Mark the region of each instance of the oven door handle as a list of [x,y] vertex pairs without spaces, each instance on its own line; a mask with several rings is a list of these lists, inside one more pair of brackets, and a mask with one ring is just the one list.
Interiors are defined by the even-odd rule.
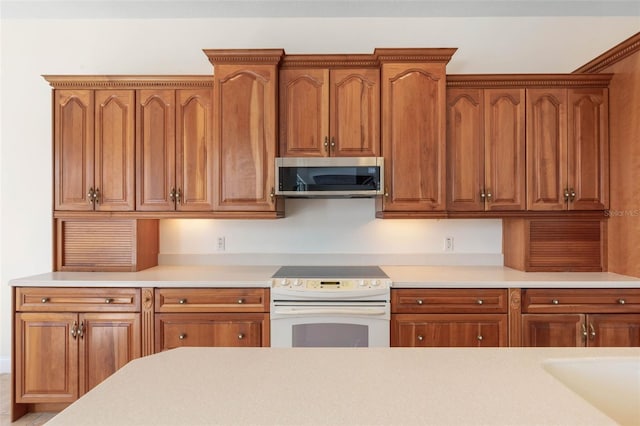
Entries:
[[321,307],[314,308],[304,307],[300,308],[292,307],[276,307],[272,313],[279,315],[339,315],[362,316],[382,316],[387,314],[387,309],[383,308],[369,308],[365,307],[359,308],[343,308]]

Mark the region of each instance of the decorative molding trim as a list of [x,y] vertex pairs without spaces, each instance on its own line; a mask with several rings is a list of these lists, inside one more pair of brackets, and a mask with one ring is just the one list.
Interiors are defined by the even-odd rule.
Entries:
[[479,74],[457,75],[447,75],[447,87],[454,88],[459,87],[463,88],[512,87],[608,87],[613,74],[501,74]]
[[639,51],[640,51],[640,31],[626,40],[615,46],[591,61],[575,70],[574,73],[597,73],[610,66]]
[[284,49],[203,49],[203,51],[208,58],[212,65],[221,64],[268,64],[277,65],[282,59],[285,53]]
[[457,48],[403,48],[399,49],[389,48],[376,48],[374,54],[380,63],[399,62],[403,63],[410,62],[419,62],[448,63],[453,55],[457,50]]
[[154,317],[154,292],[153,288],[142,288],[142,307],[141,312],[142,322],[141,326],[142,332],[141,356],[145,356],[153,354],[155,352],[154,343],[155,336]]
[[335,68],[352,68],[356,67],[369,68],[375,68],[380,66],[379,62],[375,56],[370,54],[344,54],[326,55],[322,54],[314,55],[308,55],[286,55],[283,59],[280,65],[280,69],[297,68],[326,68],[330,67]]
[[73,88],[84,89],[119,88],[133,89],[142,88],[178,88],[213,87],[213,75],[186,75],[182,76],[176,75],[106,75],[102,76],[82,75],[43,75],[42,77],[55,89],[69,89]]

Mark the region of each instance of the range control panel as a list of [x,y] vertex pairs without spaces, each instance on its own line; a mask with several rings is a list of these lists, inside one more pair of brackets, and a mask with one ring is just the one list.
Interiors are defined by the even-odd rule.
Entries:
[[324,290],[337,291],[355,291],[367,289],[379,289],[390,288],[391,284],[391,280],[385,279],[311,279],[307,278],[301,279],[277,278],[272,280],[272,288],[288,288],[298,290],[320,291]]

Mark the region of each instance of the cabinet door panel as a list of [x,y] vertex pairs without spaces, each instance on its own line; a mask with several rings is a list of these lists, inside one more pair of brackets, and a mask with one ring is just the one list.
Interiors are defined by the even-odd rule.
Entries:
[[324,144],[329,136],[329,69],[291,69],[280,71],[280,152],[282,156],[329,156],[329,147]]
[[487,89],[484,96],[485,108],[485,179],[487,198],[487,210],[525,210],[525,198],[525,89]]
[[423,315],[394,315],[392,319],[392,346],[429,347],[495,347],[507,345],[507,320],[506,315],[485,314],[481,315],[459,314],[439,315],[425,314]]
[[190,90],[184,89],[176,91],[176,186],[181,198],[177,204],[177,210],[188,211],[205,211],[213,209],[213,162],[212,115],[211,111],[212,101],[212,89],[196,89]]
[[80,315],[79,322],[82,331],[79,337],[80,346],[79,355],[79,375],[80,395],[84,394],[100,383],[131,360],[140,357],[141,349],[141,338],[140,313],[89,313]]
[[16,326],[15,344],[16,348],[16,402],[21,403],[54,402],[73,402],[78,396],[77,365],[78,355],[78,347],[77,340],[71,334],[72,328],[77,324],[78,314],[66,313],[17,313],[15,322]]
[[167,211],[175,209],[175,205],[169,195],[175,186],[175,90],[137,90],[137,112],[136,116],[137,124],[136,160],[137,167],[136,191],[136,209],[144,211]]
[[93,205],[90,201],[87,194],[94,184],[94,96],[92,90],[56,90],[54,96],[54,189],[55,195],[54,206],[55,210],[75,210],[84,211],[93,210]]
[[614,314],[608,315],[602,314],[588,315],[587,321],[589,325],[589,335],[588,346],[615,347],[640,347],[640,314]]
[[567,89],[527,89],[527,146],[527,209],[532,210],[563,210],[568,207],[564,195],[567,188],[567,125],[566,117]]
[[380,148],[379,130],[380,124],[379,112],[380,106],[379,69],[336,69],[330,71],[330,116],[329,120],[331,143],[330,152],[332,156],[379,156]]
[[382,65],[382,124],[383,132],[382,149],[385,160],[385,178],[389,196],[385,197],[383,207],[384,211],[432,211],[445,209],[445,192],[446,176],[445,153],[446,146],[445,133],[446,120],[445,79],[442,66],[437,64],[403,64],[391,63]]
[[483,91],[479,89],[449,89],[447,93],[447,189],[448,193],[447,209],[454,211],[484,211],[485,202],[481,195],[484,189],[484,136]]
[[95,205],[95,210],[118,211],[134,210],[135,205],[135,164],[134,160],[135,148],[135,92],[131,90],[96,90],[95,98],[95,190],[98,194]]
[[579,314],[524,314],[522,316],[523,338],[523,347],[573,347],[585,345],[585,315]]
[[608,193],[609,180],[608,163],[608,89],[569,89],[569,137],[568,145],[570,162],[568,171],[569,185],[576,193],[575,199],[570,203],[570,208],[576,210],[603,210],[609,208]]
[[263,66],[253,65],[249,69],[245,66],[218,66],[215,76],[214,134],[215,166],[215,209],[225,211],[276,211],[276,205],[273,195],[276,143],[276,104],[277,76],[276,67],[268,65]]

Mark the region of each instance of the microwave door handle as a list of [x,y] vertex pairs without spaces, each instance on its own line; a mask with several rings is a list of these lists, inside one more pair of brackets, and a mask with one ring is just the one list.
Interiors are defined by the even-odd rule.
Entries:
[[280,315],[341,315],[364,316],[379,316],[387,314],[387,310],[383,308],[356,308],[352,309],[344,308],[334,308],[330,307],[324,308],[297,308],[293,307],[285,308],[280,308],[276,307],[273,313]]

